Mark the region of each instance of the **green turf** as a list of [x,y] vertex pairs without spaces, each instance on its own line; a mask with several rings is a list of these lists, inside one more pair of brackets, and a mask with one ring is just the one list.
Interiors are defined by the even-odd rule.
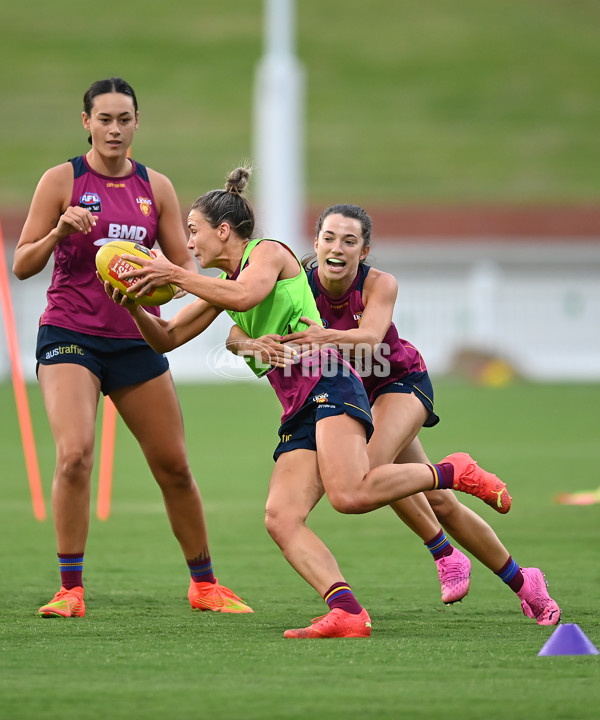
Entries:
[[[370,640],[293,642],[282,639],[283,629],[301,624],[324,611],[323,601],[292,572],[263,528],[262,515],[278,413],[277,402],[263,382],[179,386],[191,460],[204,497],[214,563],[219,579],[239,592],[255,609],[254,615],[232,616],[191,612],[186,601],[186,567],[170,531],[157,490],[130,435],[118,421],[112,515],[107,522],[92,521],[85,568],[87,614],[83,620],[40,620],[34,613],[55,591],[58,577],[52,523],[33,520],[11,386],[0,384],[2,481],[0,508],[0,715],[8,720],[38,718],[168,718],[365,718],[555,718],[579,720],[596,717],[600,695],[600,656],[537,657],[551,631],[522,616],[517,599],[486,568],[474,563],[471,592],[461,605],[446,608],[441,604],[435,566],[422,546],[387,509],[361,517],[339,516],[323,501],[314,513],[312,524],[334,551],[349,582],[372,616],[374,630]],[[515,501],[509,516],[500,516],[471,497],[464,500],[490,522],[519,563],[544,568],[566,622],[577,623],[600,648],[598,534],[600,506],[562,507],[551,502],[556,491],[588,488],[598,486],[597,406],[600,402],[600,385],[515,385],[494,389],[438,381],[437,406],[443,423],[422,435],[429,454],[437,460],[451,450],[465,449],[508,480]],[[53,447],[36,385],[29,392],[47,503],[53,462]],[[231,452],[230,439],[236,438],[240,454]]]
[[[405,0],[297,0],[297,51],[306,75],[306,181],[309,200],[319,204],[348,201],[378,204],[421,202],[596,202],[600,146],[597,141],[600,4],[592,0],[430,0],[421,3]],[[0,27],[0,163],[0,210],[26,205],[43,170],[87,149],[86,135],[80,124],[81,96],[93,80],[115,74],[128,78],[138,93],[143,121],[134,144],[135,156],[173,178],[184,208],[201,192],[221,184],[228,169],[252,155],[252,100],[255,72],[262,52],[264,0],[229,0],[225,3],[181,0],[174,5],[157,0],[104,1],[101,10],[71,0],[29,0],[23,3],[3,3]]]

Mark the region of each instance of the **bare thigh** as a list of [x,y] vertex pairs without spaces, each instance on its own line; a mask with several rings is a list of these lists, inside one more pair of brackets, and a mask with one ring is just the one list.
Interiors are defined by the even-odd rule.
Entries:
[[57,452],[57,465],[87,465],[90,472],[93,462],[96,417],[100,390],[100,380],[86,368],[80,365],[66,363],[55,365],[39,365],[38,378]]
[[377,398],[372,408],[374,427],[374,432],[367,447],[371,467],[394,462],[397,457],[409,447],[420,431],[427,416],[427,410],[415,394],[385,393]]
[[170,372],[168,371],[148,381],[113,392],[111,397],[124,421],[138,441],[151,469],[160,485],[172,478],[189,474],[189,468],[185,443],[184,427],[179,403]]
[[353,505],[364,506],[364,500],[360,495],[364,479],[369,469],[365,428],[357,419],[345,414],[320,419],[316,425],[317,458],[320,476],[326,493],[330,502],[334,508],[342,512],[354,512]]
[[317,452],[320,475],[330,503],[337,511],[349,514],[366,513],[429,488],[433,485],[430,468],[421,463],[386,464],[377,466],[371,470],[367,449],[365,428],[359,421],[348,415],[344,414],[319,420],[316,425]]
[[[414,394],[384,394],[377,399],[373,407],[374,413],[375,431],[368,445],[368,450],[371,461],[371,467],[393,462],[398,464],[407,463],[430,463],[417,436],[427,416],[427,410]],[[404,523],[425,542],[429,541],[439,532],[439,523],[424,493],[419,493],[389,504]]]

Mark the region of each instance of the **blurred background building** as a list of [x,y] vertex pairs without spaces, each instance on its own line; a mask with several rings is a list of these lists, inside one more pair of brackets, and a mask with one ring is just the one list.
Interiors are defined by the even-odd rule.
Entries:
[[[510,234],[495,236],[379,236],[372,252],[371,263],[393,273],[400,282],[394,320],[400,333],[419,348],[433,376],[451,374],[486,384],[499,385],[519,377],[532,380],[571,381],[600,381],[600,240],[589,236],[555,236],[550,232],[536,237]],[[169,355],[175,379],[213,381],[234,378],[252,379],[242,361],[224,350],[223,343],[231,320],[223,315],[200,337]],[[34,357],[37,323],[51,275],[49,270],[23,283],[11,278],[11,288],[25,375],[34,378]],[[10,377],[8,354],[0,352],[0,379]],[[185,301],[175,301],[163,307],[163,316],[168,317]],[[469,218],[468,211],[461,211],[463,225]],[[517,219],[513,219],[515,231],[520,227]],[[425,211],[424,227],[429,225]],[[6,338],[0,336],[0,349]]]

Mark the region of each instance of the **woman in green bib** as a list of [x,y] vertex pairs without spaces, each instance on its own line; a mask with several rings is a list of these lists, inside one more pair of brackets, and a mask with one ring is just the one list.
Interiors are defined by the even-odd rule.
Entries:
[[[480,468],[466,453],[454,453],[435,465],[417,463],[385,464],[370,471],[366,445],[373,429],[369,401],[359,376],[335,349],[326,347],[307,354],[290,352],[273,367],[257,362],[254,346],[246,360],[257,375],[266,374],[281,402],[283,411],[266,509],[266,527],[292,567],[325,599],[330,611],[307,627],[284,631],[285,638],[369,637],[372,622],[346,582],[331,551],[306,524],[306,518],[325,493],[334,509],[342,513],[366,513],[423,490],[448,488],[473,494],[499,510],[507,513],[511,500],[504,484],[496,476]],[[121,278],[135,278],[138,297],[158,286],[172,283],[198,298],[167,321],[149,314],[105,283],[106,291],[129,311],[146,340],[159,353],[170,351],[202,333],[224,309],[252,339],[270,335],[275,338],[306,328],[300,317],[321,321],[304,271],[295,255],[283,242],[253,238],[254,212],[243,194],[250,176],[249,168],[236,168],[229,176],[224,190],[213,190],[199,197],[188,215],[189,246],[202,268],[219,268],[223,274],[216,279],[186,271],[161,256],[147,260],[124,257],[142,265],[141,269],[121,274]]]

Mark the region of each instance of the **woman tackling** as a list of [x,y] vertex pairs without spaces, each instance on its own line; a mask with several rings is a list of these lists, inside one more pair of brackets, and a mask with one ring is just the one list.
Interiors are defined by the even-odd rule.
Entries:
[[[317,222],[315,243],[316,263],[310,257],[306,263],[314,265],[307,272],[323,325],[308,318],[302,318],[309,327],[305,330],[285,336],[282,341],[305,347],[335,346],[348,356],[361,376],[370,400],[374,424],[374,432],[367,447],[371,468],[387,463],[429,462],[417,435],[421,427],[431,427],[439,421],[433,410],[433,390],[423,359],[414,346],[399,337],[392,318],[397,292],[397,282],[393,276],[364,264],[370,250],[371,218],[357,205],[340,204],[326,209]],[[460,502],[454,494],[437,490],[419,494],[391,504],[392,508],[407,525],[423,539],[436,561],[442,589],[442,600],[447,603],[461,599],[468,591],[470,563],[467,557],[451,546],[439,524],[456,540],[492,571],[518,595],[524,613],[542,625],[556,625],[560,618],[560,609],[548,593],[543,573],[537,568],[521,568],[513,559],[490,526],[478,515]],[[268,338],[263,340],[274,356],[279,349],[274,341]],[[230,337],[241,339],[240,329],[234,328]],[[426,498],[436,515],[427,506]]]
[[[476,495],[500,511],[508,512],[511,500],[504,484],[494,475],[483,470],[465,453],[454,453],[436,465],[422,463],[386,464],[369,471],[367,440],[373,430],[369,402],[360,378],[336,350],[325,348],[294,364],[271,368],[267,375],[282,405],[283,413],[266,508],[266,527],[290,564],[324,599],[330,611],[307,627],[285,631],[285,638],[369,637],[372,625],[367,611],[359,604],[330,551],[304,521],[324,493],[334,508],[343,513],[365,513],[422,490],[450,488]],[[251,338],[282,334],[307,328],[302,316],[318,321],[319,315],[305,273],[292,251],[280,241],[251,239],[254,227],[254,212],[243,194],[249,178],[249,169],[238,168],[230,173],[225,190],[213,190],[198,198],[188,215],[189,245],[202,268],[220,268],[224,273],[218,278],[202,276],[179,267],[161,256],[151,260],[136,259],[143,267],[120,274],[122,279],[137,278],[137,296],[170,282],[199,298],[167,321],[148,314],[105,282],[106,292],[129,311],[148,343],[158,352],[170,351],[202,333],[224,309]],[[259,374],[265,373],[248,357],[249,364]]]

